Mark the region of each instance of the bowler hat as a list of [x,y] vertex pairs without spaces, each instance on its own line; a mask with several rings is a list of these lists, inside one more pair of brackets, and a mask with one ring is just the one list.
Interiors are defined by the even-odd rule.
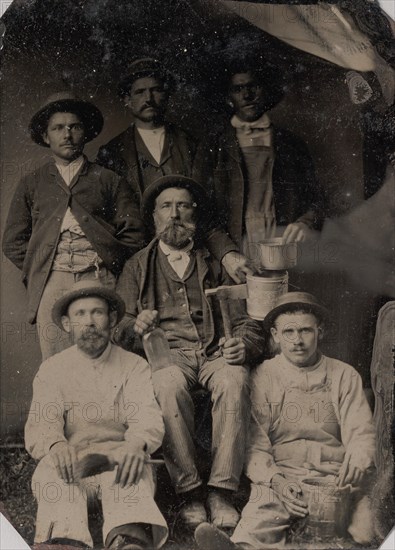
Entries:
[[266,316],[264,320],[264,325],[266,329],[270,329],[279,315],[283,313],[301,310],[309,310],[321,320],[326,321],[329,317],[329,311],[317,301],[317,300],[312,294],[305,292],[289,292],[280,296],[275,306]]
[[117,311],[117,323],[121,320],[125,312],[125,304],[121,297],[112,289],[104,286],[100,283],[94,280],[82,280],[77,282],[60,298],[56,301],[52,309],[52,319],[56,325],[63,329],[62,321],[61,320],[62,316],[67,315],[69,305],[74,301],[81,298],[96,297],[102,298],[108,303],[110,311]]
[[142,58],[134,61],[129,65],[125,73],[118,86],[118,92],[121,97],[129,94],[132,83],[139,78],[152,76],[153,77],[157,76],[167,83],[167,91],[172,91],[175,83],[174,78],[163,66],[158,60],[151,58]]
[[163,190],[170,188],[180,188],[187,189],[192,195],[197,204],[198,208],[201,210],[204,205],[208,205],[208,196],[206,191],[203,186],[193,179],[179,174],[161,176],[148,186],[144,192],[141,201],[141,212],[143,219],[152,215],[155,205],[155,200]]
[[43,139],[43,135],[47,130],[48,121],[52,115],[58,112],[66,113],[67,112],[73,113],[79,116],[84,126],[85,134],[85,141],[87,142],[95,138],[101,132],[104,122],[102,114],[98,108],[90,102],[78,98],[71,92],[67,91],[64,91],[53,94],[48,97],[43,105],[32,118],[29,125],[29,130],[33,141],[42,146],[49,147]]

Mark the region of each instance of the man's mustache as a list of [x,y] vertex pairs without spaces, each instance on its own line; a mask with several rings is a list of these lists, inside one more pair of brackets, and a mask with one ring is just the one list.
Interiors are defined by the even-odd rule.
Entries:
[[152,108],[157,109],[158,107],[156,103],[152,102],[147,102],[141,107],[140,111],[142,111],[148,108]]
[[184,229],[188,231],[195,231],[196,229],[196,224],[192,222],[188,222],[177,220],[170,220],[163,229],[162,233],[168,230],[177,229],[177,228]]
[[93,336],[98,338],[103,336],[103,333],[95,327],[87,327],[82,333],[80,337],[81,340],[89,339]]

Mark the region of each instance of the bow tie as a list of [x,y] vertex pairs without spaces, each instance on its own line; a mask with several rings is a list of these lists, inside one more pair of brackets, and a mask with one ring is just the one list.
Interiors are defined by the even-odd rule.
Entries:
[[264,132],[268,130],[268,128],[260,127],[254,127],[247,124],[241,127],[241,129],[246,133],[244,134],[249,135],[253,133],[260,133]]
[[181,252],[176,251],[174,252],[170,252],[167,257],[170,262],[174,262],[179,260],[182,259],[182,255]]

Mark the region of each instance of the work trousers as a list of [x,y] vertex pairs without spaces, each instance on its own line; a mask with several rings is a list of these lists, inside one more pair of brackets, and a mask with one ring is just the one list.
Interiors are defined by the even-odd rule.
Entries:
[[[238,525],[231,538],[234,543],[239,544],[242,549],[284,548],[286,544],[288,531],[293,521],[282,502],[268,484],[256,484],[252,483],[249,501],[244,508]],[[351,496],[349,513],[350,519],[347,529],[356,542],[367,545],[373,539],[373,524],[369,497],[363,492],[358,490],[353,492]],[[323,475],[316,472],[310,471],[301,475],[295,475],[291,468],[284,468],[283,473],[290,483],[290,488],[293,482],[298,482],[304,494],[303,479]],[[328,476],[327,491],[320,491],[314,498],[328,499],[334,487],[334,476]]]
[[163,442],[163,449],[166,465],[176,493],[184,493],[200,486],[202,482],[196,466],[196,453],[193,439],[194,435],[194,406],[190,391],[199,383],[211,393],[212,409],[212,465],[208,485],[215,487],[232,490],[237,490],[244,460],[247,429],[250,411],[249,384],[249,370],[242,366],[228,365],[223,357],[219,356],[209,361],[203,352],[194,350],[172,349],[172,355],[175,365],[153,372],[153,383],[156,396],[164,417],[165,435]]
[[158,548],[163,545],[167,538],[168,530],[166,522],[154,501],[155,485],[151,466],[146,465],[141,479],[138,484],[128,488],[122,489],[118,484],[114,485],[115,471],[105,472],[98,475],[83,479],[77,483],[67,484],[60,479],[52,463],[51,457],[47,455],[39,462],[32,479],[32,488],[38,504],[35,538],[35,542],[39,543],[58,538],[67,538],[81,541],[92,548],[93,542],[88,527],[88,517],[87,502],[88,498],[100,497],[102,504],[104,521],[103,530],[103,542],[112,529],[121,526],[126,526],[124,534],[127,534],[127,524],[151,524],[154,544],[154,548]]
[[114,289],[116,282],[115,276],[105,267],[102,267],[98,270],[94,269],[87,271],[76,273],[61,271],[51,271],[43,292],[37,314],[37,327],[42,357],[43,361],[55,354],[71,346],[72,344],[69,334],[62,330],[52,321],[52,309],[55,302],[65,294],[70,291],[74,283],[81,280],[93,280],[103,285]]

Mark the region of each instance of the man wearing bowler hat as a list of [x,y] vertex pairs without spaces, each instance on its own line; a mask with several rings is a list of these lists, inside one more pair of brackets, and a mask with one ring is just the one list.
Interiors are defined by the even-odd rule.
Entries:
[[[87,499],[91,496],[100,496],[103,509],[103,538],[106,548],[117,550],[141,550],[145,548],[159,548],[167,539],[167,525],[154,500],[155,487],[152,467],[147,462],[149,455],[161,445],[164,429],[161,411],[154,396],[149,365],[140,357],[110,343],[110,331],[124,316],[125,304],[115,291],[95,281],[84,280],[76,283],[54,304],[52,312],[53,320],[59,328],[70,334],[74,345],[43,362],[34,380],[32,404],[25,430],[26,449],[39,463],[34,473],[32,483],[38,503],[35,542],[90,547],[94,546],[88,527]],[[85,477],[79,467],[80,461],[93,453],[110,457],[117,471],[100,471],[93,477]]]
[[249,365],[258,359],[263,350],[264,342],[259,325],[247,316],[242,302],[233,299],[229,305],[232,324],[232,337],[224,340],[220,311],[215,299],[209,300],[204,293],[206,289],[232,283],[221,266],[204,247],[206,190],[191,178],[170,174],[159,179],[146,189],[142,198],[142,216],[153,221],[157,235],[149,245],[127,262],[119,280],[118,291],[126,302],[126,315],[115,331],[115,340],[126,349],[137,349],[141,346],[140,337],[157,326],[163,330],[169,343],[174,364],[153,372],[155,394],[163,412],[165,425],[163,448],[165,460],[173,485],[182,503],[180,516],[187,527],[194,528],[208,518],[204,504],[205,494],[196,464],[196,453],[194,443],[194,410],[190,390],[199,384],[208,389],[211,394],[212,405],[212,464],[208,485],[207,505],[211,520],[216,525],[233,531],[239,516],[232,503],[232,497],[238,487],[244,459],[247,426],[249,415]]
[[371,412],[362,387],[361,377],[353,367],[340,361],[324,356],[319,349],[328,312],[311,294],[303,292],[290,292],[280,297],[275,308],[263,320],[279,349],[279,354],[260,365],[253,373],[251,379],[252,415],[246,461],[246,473],[252,483],[250,500],[247,504],[231,540],[210,525],[200,526],[195,535],[201,548],[219,549],[284,547],[291,521],[308,516],[306,478],[318,480],[324,488],[333,492],[319,495],[320,500],[330,497],[337,490],[350,490],[350,518],[342,518],[355,541],[361,544],[368,544],[374,535],[369,499],[366,493],[374,464],[375,436]]
[[114,288],[116,276],[120,273],[125,260],[142,246],[143,237],[139,213],[129,186],[114,173],[87,160],[83,153],[84,145],[99,134],[103,125],[103,117],[98,108],[91,103],[77,98],[69,92],[60,92],[49,97],[42,108],[33,116],[29,128],[31,137],[35,143],[50,150],[52,157],[50,161],[21,179],[12,200],[6,224],[3,245],[4,253],[22,272],[28,295],[27,313],[29,322],[37,322],[42,355],[44,359],[70,345],[68,337],[62,337],[50,318],[53,303],[79,279],[96,279]]

